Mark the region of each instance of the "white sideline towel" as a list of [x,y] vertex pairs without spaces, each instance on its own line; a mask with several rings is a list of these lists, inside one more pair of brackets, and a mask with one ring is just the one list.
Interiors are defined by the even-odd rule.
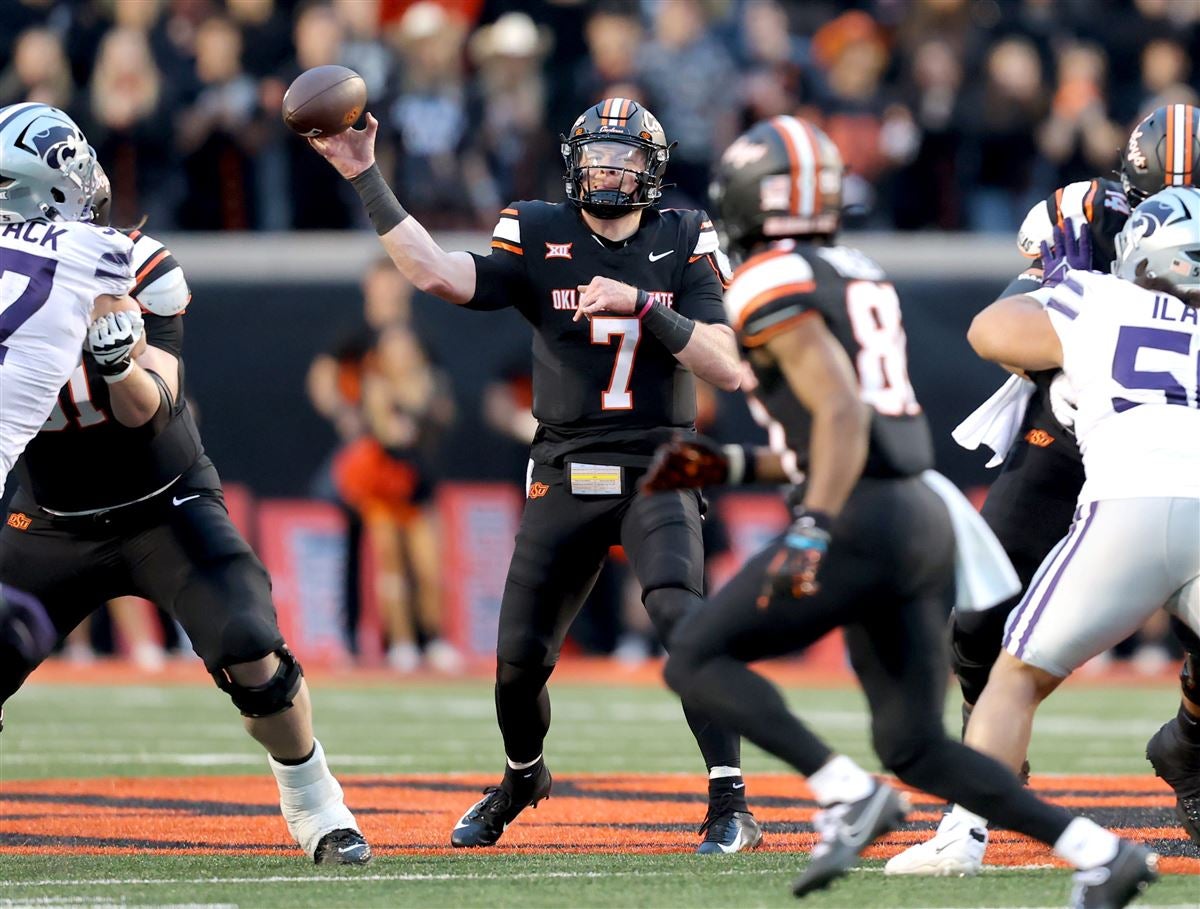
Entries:
[[1033,382],[1013,374],[993,395],[958,425],[952,432],[953,439],[962,447],[973,450],[982,444],[993,450],[994,454],[986,466],[990,468],[1001,464],[1016,439],[1029,400],[1035,390]]
[[954,531],[956,543],[956,609],[969,612],[985,610],[1002,602],[1021,591],[1021,583],[1011,563],[998,540],[971,503],[951,481],[936,471],[928,470],[921,473],[921,480],[935,492],[946,505]]

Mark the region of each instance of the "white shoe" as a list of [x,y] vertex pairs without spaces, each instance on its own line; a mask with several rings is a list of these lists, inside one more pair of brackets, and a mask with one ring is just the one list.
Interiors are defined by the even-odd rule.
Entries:
[[943,818],[934,837],[927,841],[913,846],[891,858],[885,865],[885,875],[959,876],[973,876],[981,870],[988,837],[986,828],[968,826],[967,822],[948,812]]
[[386,661],[389,668],[403,674],[409,674],[415,672],[420,667],[420,651],[413,642],[392,644],[387,653]]
[[458,649],[444,639],[436,638],[429,642],[426,646],[424,655],[427,662],[433,669],[446,674],[457,674],[462,672],[466,662]]

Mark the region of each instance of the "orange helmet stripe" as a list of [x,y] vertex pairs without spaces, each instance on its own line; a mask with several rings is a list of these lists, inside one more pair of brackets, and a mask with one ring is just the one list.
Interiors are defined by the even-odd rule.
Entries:
[[1177,158],[1175,146],[1178,134],[1176,128],[1176,121],[1180,105],[1173,105],[1167,108],[1166,119],[1165,162],[1165,169],[1166,183],[1172,186],[1176,181],[1174,175]]
[[1190,105],[1181,105],[1182,109],[1181,114],[1184,129],[1183,152],[1182,184],[1189,185],[1193,183],[1193,147],[1195,140],[1195,108]]

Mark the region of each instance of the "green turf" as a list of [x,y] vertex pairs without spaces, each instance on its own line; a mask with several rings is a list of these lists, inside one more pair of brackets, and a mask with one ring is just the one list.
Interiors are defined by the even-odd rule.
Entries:
[[[794,906],[787,885],[805,859],[776,852],[707,860],[688,855],[558,855],[535,852],[519,855],[383,856],[366,869],[321,871],[299,858],[279,856],[0,856],[0,906],[218,904],[248,906],[444,906],[451,907]],[[246,735],[225,696],[206,686],[68,686],[32,684],[9,702],[0,743],[0,782],[27,778],[144,775],[246,774],[265,771],[262,754]],[[497,771],[502,761],[489,684],[478,680],[439,684],[397,681],[394,685],[314,684],[317,728],[335,769],[348,773],[387,773]],[[547,750],[556,773],[697,771],[697,756],[675,700],[661,688],[564,684],[554,685],[554,724]],[[1144,773],[1143,742],[1175,709],[1177,690],[1163,686],[1068,687],[1051,698],[1039,718],[1031,759],[1041,772]],[[895,907],[1065,906],[1069,875],[1062,871],[997,871],[975,880],[885,880],[877,863],[803,905],[852,909]],[[852,688],[788,691],[790,700],[832,743],[871,766],[862,696]],[[1200,906],[1200,880],[1170,876],[1149,892],[1146,905]],[[748,747],[744,764],[749,772],[783,769],[779,763]],[[957,729],[957,704],[947,702],[947,725]]]
[[[0,736],[0,779],[134,775],[242,774],[262,769],[263,759],[224,695],[210,686],[93,686],[39,685],[35,682],[6,704],[7,731]],[[398,680],[394,685],[349,686],[333,683],[313,685],[316,729],[335,768],[360,773],[471,771],[491,772],[504,766],[490,686],[487,682],[413,683]],[[546,751],[556,772],[681,772],[697,770],[698,756],[676,700],[661,688],[564,684],[552,685],[554,719]],[[1173,686],[1066,686],[1042,706],[1035,730],[1031,759],[1037,772],[1146,773],[1143,747],[1147,738],[1176,711],[1178,692]],[[790,690],[791,703],[830,742],[871,767],[877,766],[870,751],[862,697],[856,689]],[[784,771],[784,765],[747,745],[745,767],[753,771]],[[957,704],[948,700],[946,726],[956,731],[959,723]]]
[[[2,904],[32,899],[132,905],[229,904],[286,909],[331,906],[519,907],[708,907],[796,906],[788,885],[805,860],[776,852],[711,859],[687,855],[551,855],[491,856],[474,853],[469,856],[385,857],[362,869],[324,870],[287,858],[174,857],[4,857]],[[809,896],[802,905],[816,909],[880,909],[884,907],[1036,907],[1065,905],[1070,886],[1069,872],[1057,870],[989,872],[977,879],[885,879],[877,862],[869,864],[827,892]],[[1197,879],[1170,875],[1150,890],[1140,905],[1187,906],[1196,904]]]

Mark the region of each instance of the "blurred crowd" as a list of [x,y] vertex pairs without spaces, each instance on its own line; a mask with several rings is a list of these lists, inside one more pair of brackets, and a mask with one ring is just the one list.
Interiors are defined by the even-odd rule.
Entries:
[[675,205],[701,204],[712,159],[744,126],[764,116],[793,112],[817,120],[838,144],[851,172],[847,195],[855,224],[884,228],[1011,231],[1049,187],[1111,171],[1124,136],[1142,112],[1166,102],[1196,102],[1199,74],[1190,65],[1200,34],[1200,2],[1193,0],[449,0],[5,0],[0,41],[0,105],[34,99],[64,108],[84,127],[114,183],[114,220],[129,224],[148,214],[158,230],[340,229],[361,223],[359,206],[330,168],[280,122],[280,101],[291,79],[308,67],[339,62],[360,72],[369,88],[369,107],[381,121],[379,158],[405,206],[433,228],[487,228],[508,200],[562,196],[557,137],[587,105],[611,94],[636,98],[656,113],[676,147],[668,173]]

